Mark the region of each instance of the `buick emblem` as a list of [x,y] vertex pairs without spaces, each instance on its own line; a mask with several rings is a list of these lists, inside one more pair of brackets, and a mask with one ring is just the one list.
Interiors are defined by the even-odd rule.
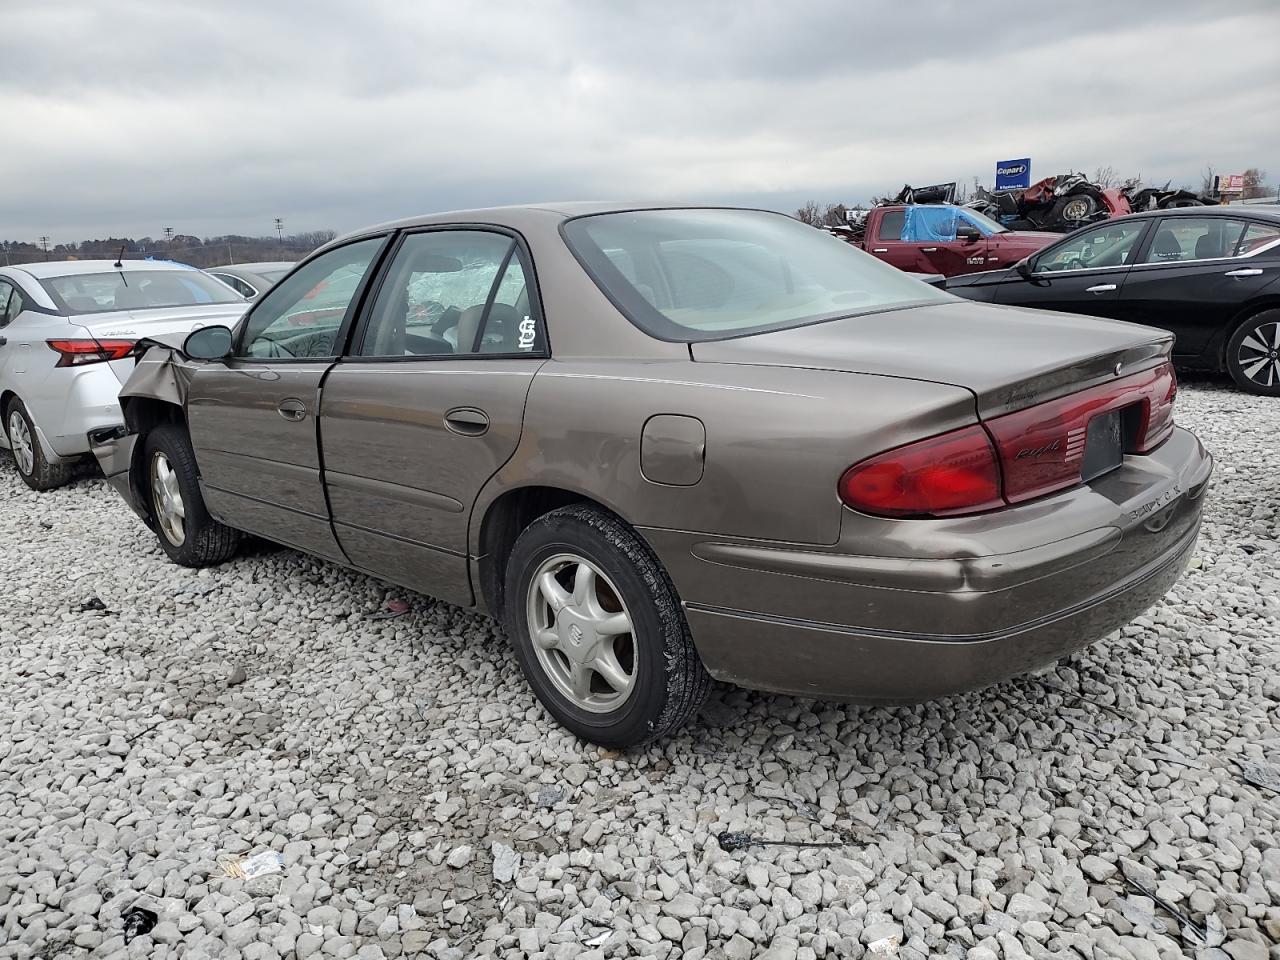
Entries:
[[570,624],[568,631],[570,640],[575,646],[580,645],[583,639],[583,630],[576,624]]
[[1117,377],[1121,374],[1122,368],[1122,363],[1118,362],[1114,368],[1114,373]]

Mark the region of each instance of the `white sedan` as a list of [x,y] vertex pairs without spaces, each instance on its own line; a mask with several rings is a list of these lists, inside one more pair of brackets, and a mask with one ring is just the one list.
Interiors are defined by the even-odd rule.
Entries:
[[75,462],[90,451],[90,434],[123,426],[118,393],[133,367],[132,351],[137,340],[156,335],[189,331],[205,325],[235,325],[249,304],[233,290],[194,268],[165,261],[99,261],[47,262],[0,268],[0,445],[11,449],[21,478],[34,490],[47,490],[65,483]]

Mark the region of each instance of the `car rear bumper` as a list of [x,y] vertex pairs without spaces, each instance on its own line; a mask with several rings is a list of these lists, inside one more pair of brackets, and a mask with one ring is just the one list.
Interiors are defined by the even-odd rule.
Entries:
[[830,547],[798,547],[654,530],[643,531],[667,566],[684,603],[695,644],[713,677],[743,686],[806,696],[867,702],[913,702],[972,689],[1037,668],[1102,638],[1154,604],[1177,580],[1195,546],[1212,460],[1194,436],[1181,429],[1152,456],[1128,458],[1124,466],[1088,486],[981,517],[884,522],[849,511],[839,542]]

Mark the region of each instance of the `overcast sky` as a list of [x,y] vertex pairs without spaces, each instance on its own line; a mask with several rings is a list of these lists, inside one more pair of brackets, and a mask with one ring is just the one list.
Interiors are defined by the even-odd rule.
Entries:
[[554,199],[657,198],[739,202],[791,210],[807,199],[854,203],[910,183],[991,178],[996,160],[1032,156],[1034,177],[1105,165],[1152,182],[1198,183],[1206,164],[1228,173],[1259,165],[1280,180],[1280,8],[1277,2],[930,3],[847,0],[693,0],[473,2],[6,0],[0,24],[0,84],[5,123],[0,142],[0,239],[67,241],[111,235],[270,233],[278,215],[289,232],[326,228],[342,231],[379,220],[446,209]]

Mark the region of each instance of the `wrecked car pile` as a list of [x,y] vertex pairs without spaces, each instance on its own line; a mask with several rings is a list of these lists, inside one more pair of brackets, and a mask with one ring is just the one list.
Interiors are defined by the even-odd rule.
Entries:
[[[1069,172],[1045,178],[1024,189],[993,191],[979,186],[975,196],[963,204],[1014,230],[1068,232],[1086,224],[1139,211],[1216,204],[1216,200],[1182,189],[1170,189],[1168,182],[1162,187],[1145,186],[1136,178],[1116,187],[1091,182],[1083,173]],[[922,187],[905,186],[894,196],[877,198],[873,205],[956,203],[957,183],[948,182]]]

